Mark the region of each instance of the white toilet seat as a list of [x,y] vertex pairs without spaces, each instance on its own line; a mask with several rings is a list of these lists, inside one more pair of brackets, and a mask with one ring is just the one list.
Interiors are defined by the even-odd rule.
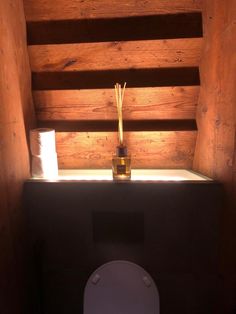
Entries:
[[157,288],[151,276],[141,267],[136,264],[126,261],[112,261],[101,266],[91,275],[86,284],[84,296],[84,314],[159,314],[159,296]]

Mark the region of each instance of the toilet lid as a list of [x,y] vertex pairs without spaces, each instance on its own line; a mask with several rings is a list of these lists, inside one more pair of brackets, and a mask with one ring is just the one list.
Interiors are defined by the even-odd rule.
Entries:
[[125,261],[114,261],[103,265],[94,272],[90,277],[85,288],[84,301],[84,314],[159,314],[159,295],[155,283],[149,274],[142,268],[136,264]]

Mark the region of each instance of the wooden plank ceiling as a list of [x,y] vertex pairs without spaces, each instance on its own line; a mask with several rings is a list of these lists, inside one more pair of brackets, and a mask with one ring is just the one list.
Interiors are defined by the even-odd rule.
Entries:
[[28,48],[32,72],[34,100],[39,126],[54,127],[57,132],[57,148],[60,168],[91,168],[110,167],[112,155],[117,144],[116,123],[116,108],[113,87],[116,82],[128,82],[124,102],[124,125],[126,142],[132,156],[133,168],[192,168],[197,129],[195,119],[195,114],[199,91],[199,67],[202,43],[202,2],[193,0],[149,0],[145,1],[125,0],[116,1],[106,0],[57,0],[56,2],[48,0],[24,0],[28,37]]

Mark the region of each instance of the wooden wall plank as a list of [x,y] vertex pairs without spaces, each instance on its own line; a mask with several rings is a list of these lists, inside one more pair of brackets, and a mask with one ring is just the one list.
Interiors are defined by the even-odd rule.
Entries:
[[236,308],[236,253],[235,249],[236,245],[236,200],[235,196],[236,182],[236,175],[235,171],[236,159],[236,91],[235,87],[236,77],[236,43],[235,39],[236,29],[236,4],[235,0],[222,1],[220,0],[205,0],[203,20],[204,21],[205,43],[203,50],[203,58],[200,66],[201,84],[199,103],[197,111],[197,121],[199,130],[194,161],[194,169],[222,182],[224,184],[226,193],[226,204],[222,211],[221,228],[221,246],[220,275],[224,284],[222,291],[222,302],[224,306],[222,313],[233,313]]
[[72,0],[68,1],[64,0],[58,0],[53,2],[49,0],[24,0],[25,12],[27,21],[55,20],[68,19],[77,19],[100,18],[123,17],[158,14],[170,14],[184,12],[184,13],[195,12],[200,12],[202,8],[202,0],[193,1],[195,0],[149,0],[145,1],[127,0],[112,1],[110,0],[94,0],[84,1]]
[[26,257],[24,237],[25,230],[25,217],[22,204],[22,193],[23,183],[30,175],[29,159],[26,136],[29,127],[33,125],[34,120],[33,111],[31,89],[31,76],[27,52],[26,37],[25,20],[23,8],[23,4],[21,0],[10,0],[6,1],[0,1],[0,112],[0,219],[0,313],[16,314],[17,313],[26,313],[28,298],[26,291]]
[[191,13],[187,14],[174,14],[160,15],[142,16],[121,18],[105,19],[62,20],[52,21],[27,22],[28,43],[31,45],[36,44],[58,44],[69,43],[92,42],[124,41],[133,40],[164,39],[202,37],[202,18],[201,13]]
[[230,186],[232,183],[232,174],[233,160],[235,152],[235,125],[236,109],[235,105],[236,97],[235,85],[236,75],[236,43],[231,39],[235,37],[236,27],[234,22],[236,17],[236,4],[233,0],[226,3],[219,0],[212,1],[208,0],[204,12],[205,42],[202,61],[200,65],[201,72],[201,84],[199,102],[197,110],[197,120],[199,127],[199,132],[195,157],[194,168],[214,178],[222,180]]
[[[113,89],[94,89],[90,90],[70,90],[34,91],[33,94],[38,120],[44,121],[47,120],[113,120],[117,118],[117,111],[115,102]],[[199,86],[183,86],[179,87],[133,88],[126,88],[123,110],[123,116],[125,120],[150,119],[194,119],[198,98]]]
[[124,42],[88,43],[57,45],[39,45],[29,46],[29,53],[32,72],[49,72],[92,71],[101,70],[128,69],[157,68],[162,67],[166,68],[173,67],[187,67],[198,66],[200,57],[202,42],[202,38],[193,38],[189,39],[157,40],[152,40]]
[[[133,168],[186,168],[191,169],[196,137],[196,131],[179,131],[177,132],[125,132],[124,137],[130,153],[132,156],[132,164]],[[57,150],[60,168],[68,169],[77,168],[110,168],[112,155],[114,154],[117,143],[117,133],[113,132],[69,132],[65,133],[56,133],[57,143]]]

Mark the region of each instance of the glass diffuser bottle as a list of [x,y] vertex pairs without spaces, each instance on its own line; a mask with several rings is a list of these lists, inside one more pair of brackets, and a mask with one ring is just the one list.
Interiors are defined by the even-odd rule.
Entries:
[[131,158],[128,154],[127,148],[124,144],[123,137],[123,126],[122,109],[125,89],[126,83],[124,84],[123,91],[120,84],[116,83],[115,88],[116,101],[117,105],[118,121],[118,136],[119,144],[116,148],[116,155],[113,156],[112,161],[112,165],[113,179],[116,180],[130,180],[131,176]]

